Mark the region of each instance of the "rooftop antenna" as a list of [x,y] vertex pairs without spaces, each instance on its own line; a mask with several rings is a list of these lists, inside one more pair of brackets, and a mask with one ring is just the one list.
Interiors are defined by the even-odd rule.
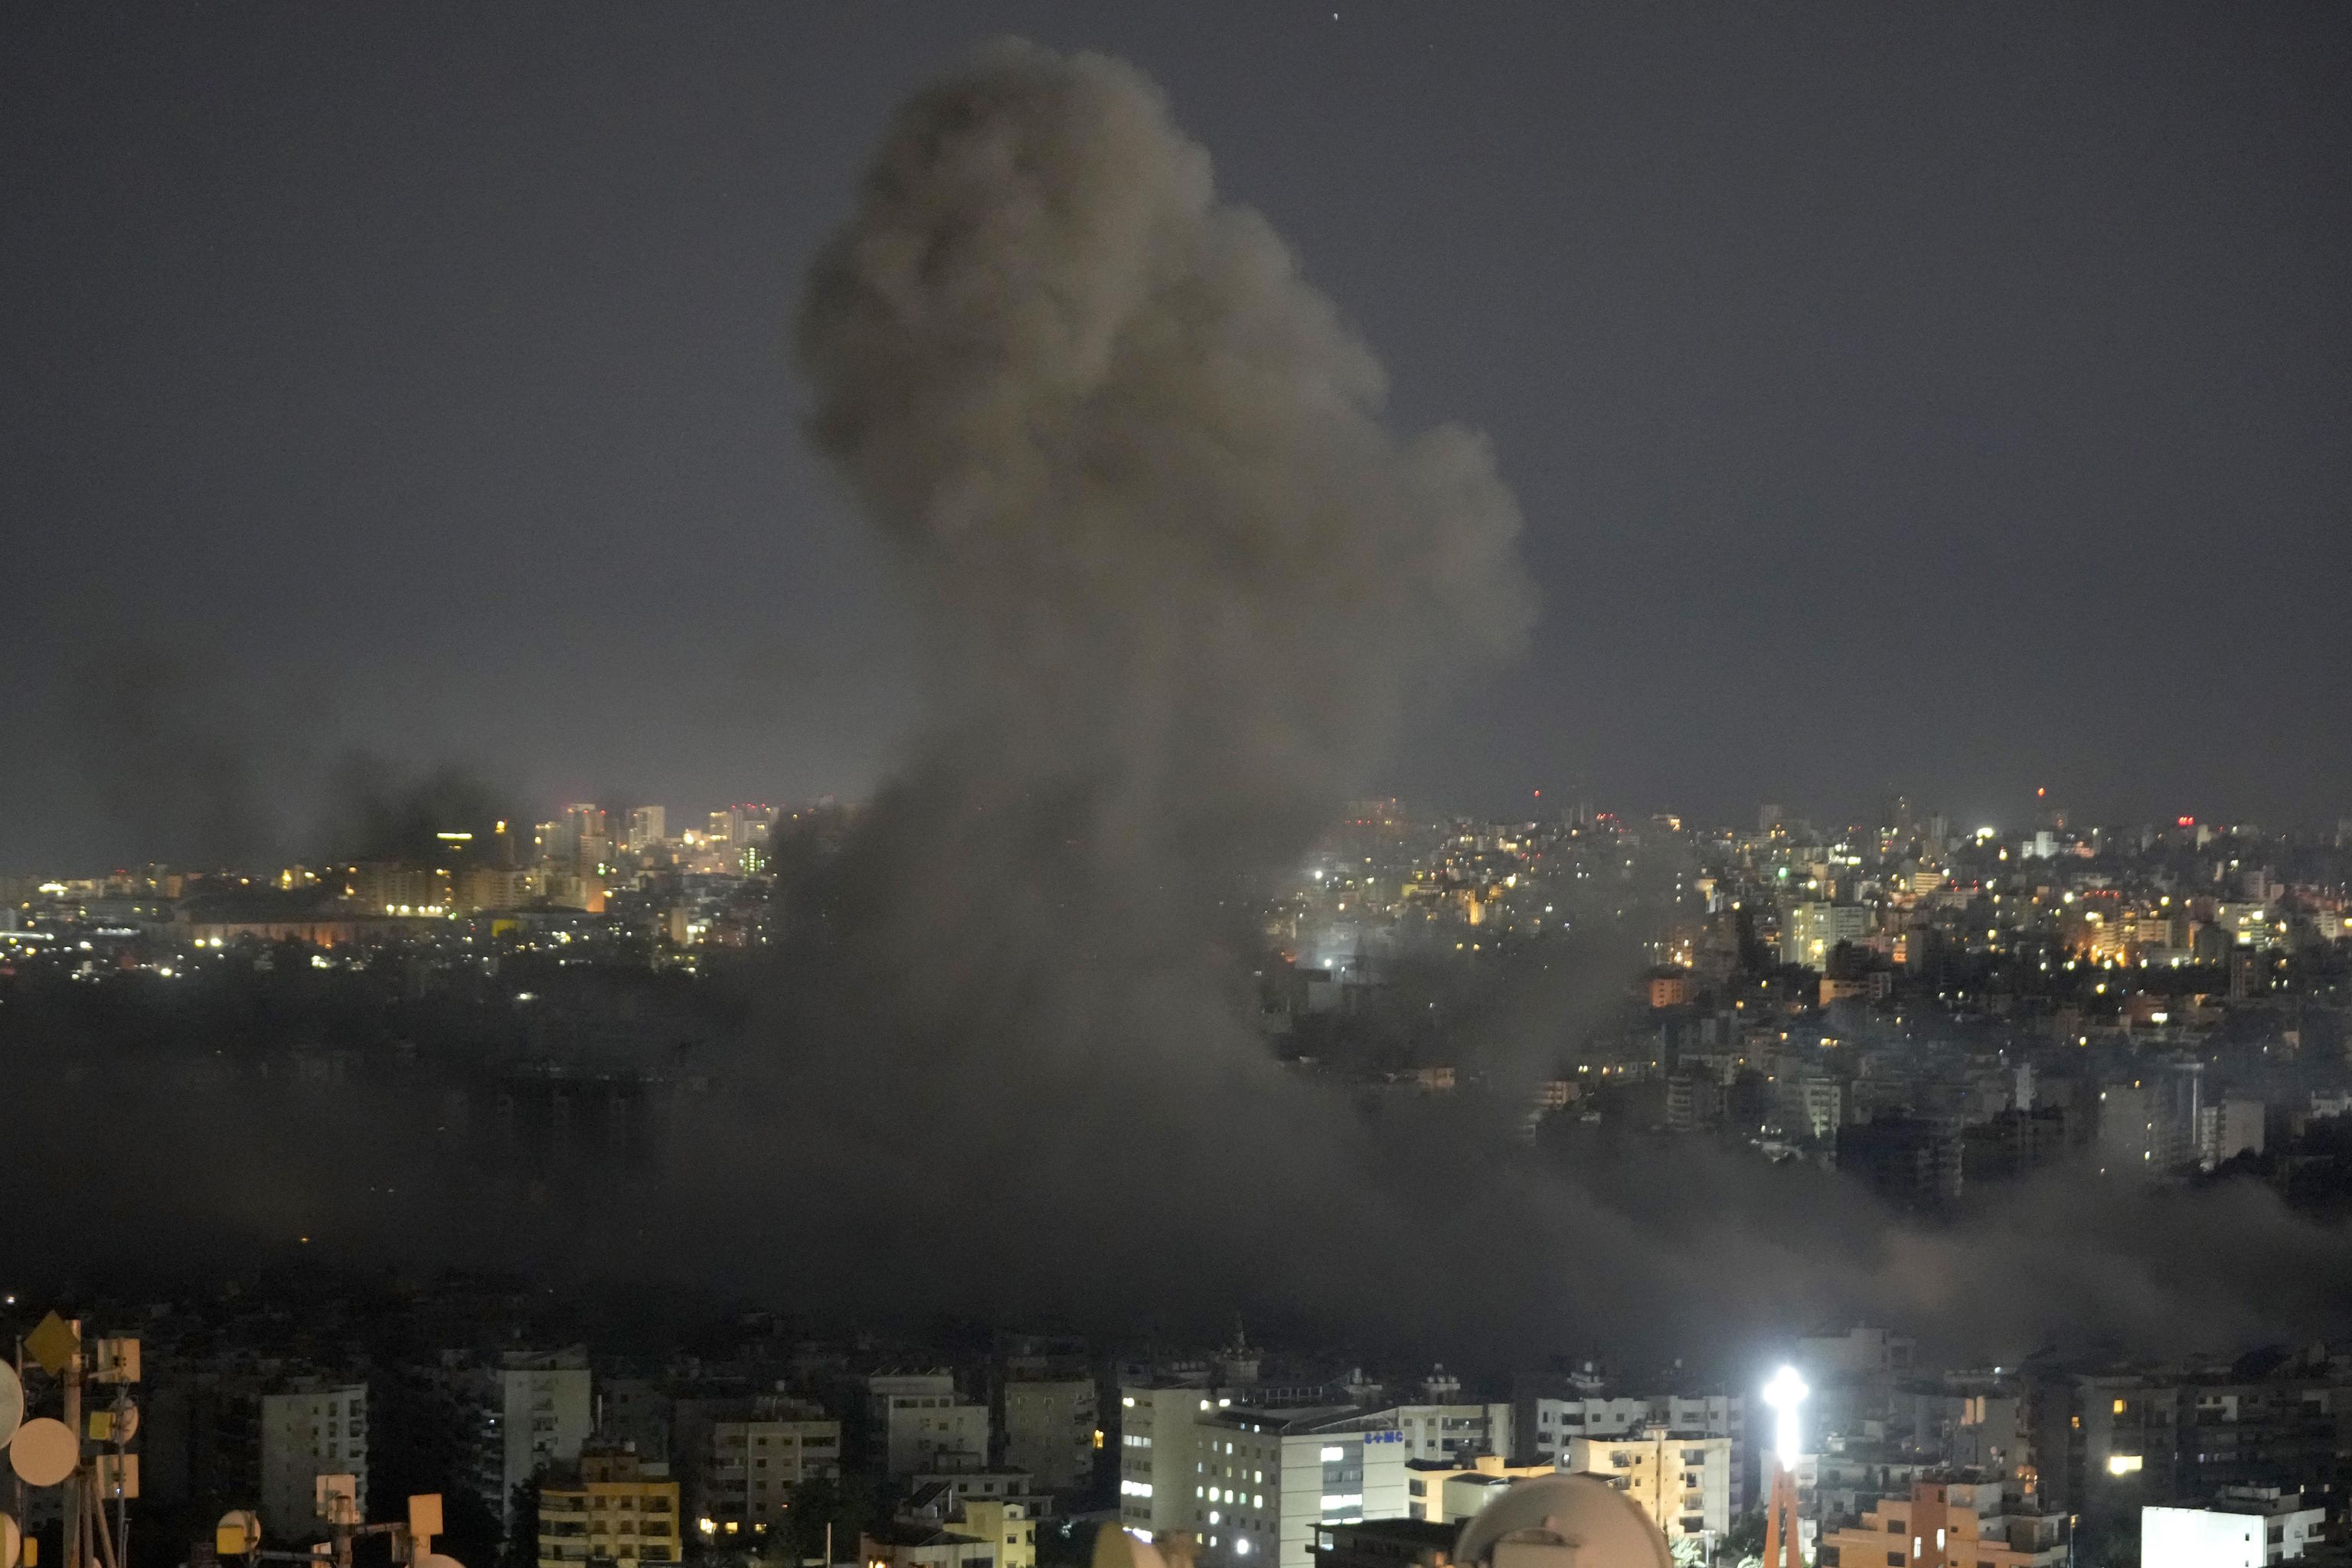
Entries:
[[[134,1338],[97,1339],[86,1349],[79,1321],[51,1311],[16,1345],[15,1364],[0,1379],[0,1418],[22,1508],[24,1489],[60,1488],[64,1568],[122,1568],[128,1551],[127,1501],[138,1496],[138,1456],[126,1450],[138,1427],[138,1410],[129,1398],[129,1386],[140,1379],[140,1342]],[[58,1384],[60,1415],[26,1418],[25,1362],[27,1352],[43,1373]],[[87,1384],[113,1390],[104,1408],[85,1409]],[[20,1538],[18,1522],[10,1518],[0,1535]],[[110,1500],[116,1507],[110,1527],[104,1504]]]
[[456,1559],[433,1552],[432,1542],[444,1528],[441,1494],[411,1495],[405,1520],[371,1524],[359,1522],[355,1473],[320,1474],[313,1482],[317,1516],[328,1524],[330,1541],[321,1546],[296,1551],[264,1549],[261,1520],[252,1509],[230,1510],[217,1522],[210,1559],[216,1563],[236,1560],[252,1568],[265,1563],[304,1563],[315,1568],[352,1568],[353,1542],[362,1538],[388,1536],[393,1562],[407,1568],[463,1568]]

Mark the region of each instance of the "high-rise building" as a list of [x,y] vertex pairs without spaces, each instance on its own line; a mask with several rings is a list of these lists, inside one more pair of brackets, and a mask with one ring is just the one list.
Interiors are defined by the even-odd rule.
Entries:
[[841,1424],[812,1405],[772,1395],[711,1414],[693,1500],[697,1521],[709,1520],[718,1536],[761,1535],[782,1523],[795,1490],[807,1481],[838,1477],[841,1464]]
[[1091,1481],[1097,1440],[1098,1415],[1096,1385],[1091,1378],[1015,1379],[1004,1384],[1003,1401],[1006,1462],[1014,1468],[1031,1472],[1045,1489],[1057,1492],[1083,1487]]
[[1607,1395],[1597,1391],[1597,1382],[1566,1397],[1538,1397],[1533,1403],[1534,1443],[1529,1458],[1566,1468],[1575,1441],[1584,1438],[1605,1441],[1654,1428],[1725,1439],[1728,1446],[1730,1508],[1743,1512],[1750,1501],[1747,1479],[1749,1472],[1744,1396],[1738,1393],[1705,1392],[1641,1395]]
[[634,1450],[622,1447],[585,1447],[573,1464],[556,1467],[543,1479],[539,1494],[536,1557],[540,1568],[567,1568],[593,1562],[625,1568],[678,1563],[683,1544],[679,1489],[663,1463],[641,1460]]
[[644,853],[658,846],[666,837],[666,809],[658,805],[635,807],[629,814],[626,842],[628,849],[634,853]]
[[215,1510],[231,1506],[256,1508],[272,1539],[290,1544],[323,1536],[326,1527],[318,1515],[318,1478],[349,1474],[355,1481],[355,1500],[364,1513],[370,1481],[372,1450],[368,1384],[309,1373],[282,1371],[261,1376],[246,1370],[196,1365],[157,1376],[142,1394],[140,1440],[142,1494],[155,1503]]
[[987,1463],[990,1434],[989,1407],[960,1400],[953,1375],[943,1369],[924,1372],[876,1374],[866,1380],[870,1424],[887,1475],[902,1477],[926,1470],[979,1469]]
[[516,1489],[546,1471],[576,1462],[592,1434],[591,1377],[583,1350],[509,1352],[488,1362],[448,1352],[437,1364],[415,1370],[416,1394],[431,1410],[418,1419],[434,1429],[419,1436],[438,1449],[426,1461],[449,1477],[450,1485],[467,1488],[501,1521],[510,1518]]
[[367,1504],[368,1460],[367,1385],[303,1378],[289,1388],[258,1394],[260,1510],[265,1527],[282,1540],[298,1540],[324,1531],[318,1521],[316,1481],[322,1475],[350,1474],[357,1480],[356,1500],[363,1519]]
[[1780,914],[1780,962],[1817,969],[1824,968],[1832,952],[1842,942],[1859,943],[1871,933],[1876,916],[1867,906],[1837,904],[1822,901],[1796,901],[1784,906]]
[[1190,1530],[1205,1549],[1203,1558],[1225,1564],[1269,1559],[1274,1568],[1310,1568],[1319,1531],[1330,1525],[1409,1516],[1403,1435],[1381,1416],[1345,1407],[1285,1410],[1230,1407],[1199,1415]]
[[1634,1435],[1572,1438],[1559,1466],[1564,1470],[1598,1475],[1638,1501],[1671,1543],[1692,1535],[1717,1542],[1729,1530],[1732,1514],[1731,1440],[1697,1433],[1676,1434],[1663,1426],[1650,1426]]
[[2198,1126],[2199,1163],[2202,1168],[2209,1171],[2242,1153],[2262,1153],[2265,1146],[2266,1107],[2262,1100],[2247,1097],[2230,1096],[2219,1102],[2200,1107]]
[[1214,1406],[1215,1398],[1196,1385],[1124,1385],[1120,1396],[1119,1505],[1121,1526],[1149,1535],[1191,1528],[1194,1470],[1195,1417]]

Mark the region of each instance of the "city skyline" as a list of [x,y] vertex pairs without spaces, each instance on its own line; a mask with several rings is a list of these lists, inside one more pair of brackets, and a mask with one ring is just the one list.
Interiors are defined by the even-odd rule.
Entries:
[[6,268],[20,363],[3,411],[11,556],[0,608],[20,630],[0,721],[20,743],[0,790],[0,862],[145,836],[181,857],[310,814],[346,750],[476,770],[530,797],[865,795],[906,754],[918,722],[917,621],[888,558],[794,436],[808,399],[772,329],[894,96],[990,32],[1110,47],[1159,78],[1235,194],[1281,224],[1308,276],[1384,349],[1402,419],[1460,418],[1493,434],[1543,610],[1526,657],[1458,686],[1363,787],[1494,810],[1539,786],[1728,816],[1744,796],[1820,798],[1850,816],[1892,783],[1977,816],[2044,784],[2095,815],[2332,820],[2352,732],[2322,691],[2344,656],[2331,586],[2345,581],[2345,130],[2319,85],[2347,58],[2340,13],[2070,10],[2023,21],[1961,11],[1827,31],[1752,18],[1465,12],[1436,30],[1402,13],[1249,7],[1214,35],[1190,13],[1008,7],[879,28],[848,13],[703,11],[667,21],[585,14],[528,79],[505,75],[528,23],[457,9],[406,26],[362,13],[162,16],[115,33],[67,13],[13,17],[5,139],[26,183]]
[[8,1228],[0,1254],[2,1568],[2342,1568],[2352,1535],[2352,707],[2338,700],[2352,565],[2352,11],[2209,5],[1924,10],[970,5],[427,5],[0,15],[0,1001]]

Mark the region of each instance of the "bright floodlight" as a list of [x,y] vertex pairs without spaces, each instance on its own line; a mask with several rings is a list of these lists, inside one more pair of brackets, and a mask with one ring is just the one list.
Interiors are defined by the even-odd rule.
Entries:
[[1780,1468],[1794,1472],[1799,1448],[1798,1406],[1807,1396],[1811,1390],[1792,1366],[1783,1365],[1761,1392],[1763,1400],[1775,1413],[1775,1450]]

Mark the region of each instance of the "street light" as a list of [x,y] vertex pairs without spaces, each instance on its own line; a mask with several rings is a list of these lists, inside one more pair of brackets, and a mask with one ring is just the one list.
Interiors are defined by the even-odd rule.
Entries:
[[1775,1416],[1775,1458],[1767,1510],[1763,1568],[1783,1568],[1784,1543],[1787,1568],[1798,1568],[1801,1560],[1794,1471],[1800,1449],[1799,1406],[1811,1391],[1793,1367],[1783,1364],[1759,1394]]
[[1762,1391],[1762,1399],[1775,1412],[1775,1450],[1780,1468],[1794,1472],[1800,1447],[1799,1406],[1811,1391],[1793,1366],[1782,1365]]

